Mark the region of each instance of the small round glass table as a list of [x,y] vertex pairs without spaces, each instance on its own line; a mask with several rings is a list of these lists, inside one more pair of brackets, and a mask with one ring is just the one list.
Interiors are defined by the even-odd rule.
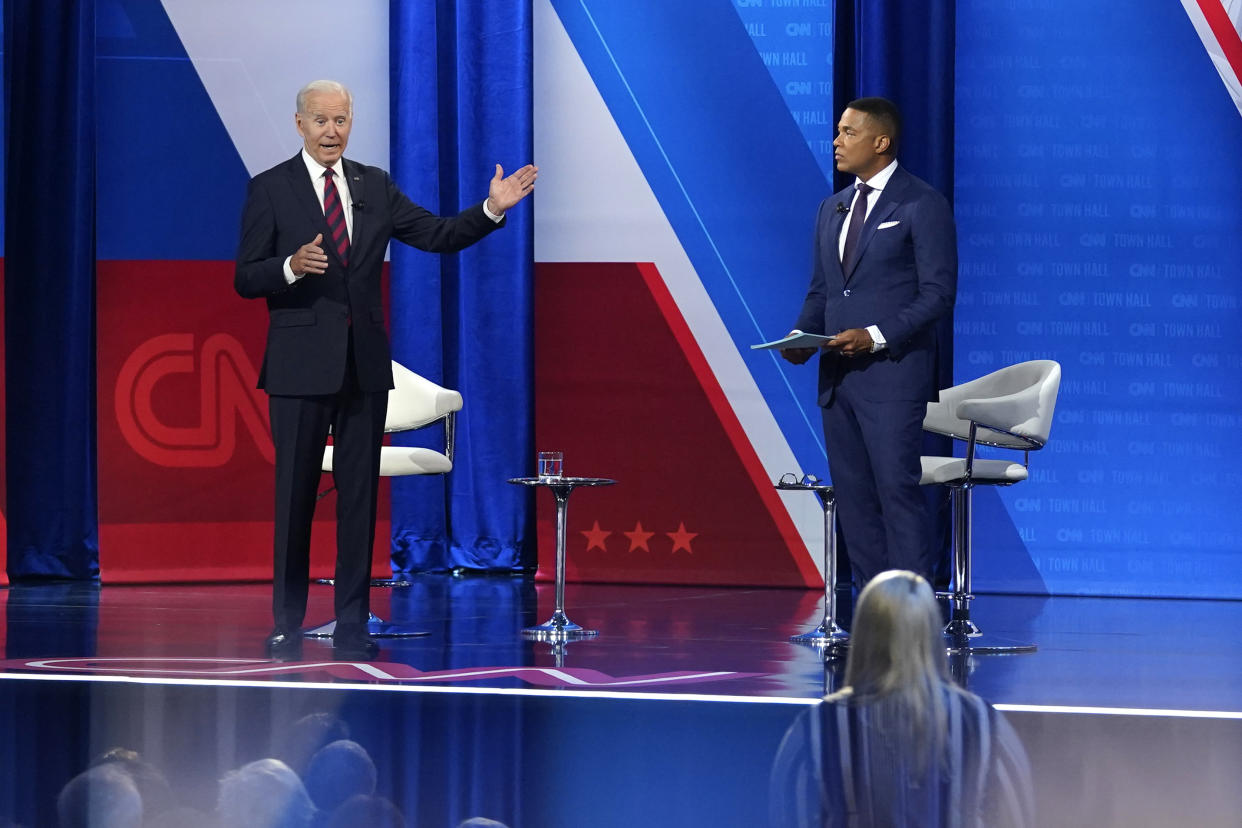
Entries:
[[837,557],[835,523],[835,498],[833,486],[821,482],[809,475],[797,480],[796,475],[788,474],[774,485],[778,490],[793,491],[812,491],[818,496],[824,513],[824,558],[823,575],[825,584],[824,613],[821,624],[813,630],[791,637],[791,641],[823,648],[835,654],[843,651],[848,647],[849,635],[836,622],[836,601]]
[[567,504],[570,493],[576,488],[613,485],[617,481],[610,479],[586,477],[523,477],[509,479],[509,483],[532,487],[542,487],[550,489],[556,501],[555,608],[550,619],[545,623],[522,629],[523,637],[544,641],[558,641],[596,636],[599,631],[586,629],[569,620],[564,611],[564,595],[566,571]]

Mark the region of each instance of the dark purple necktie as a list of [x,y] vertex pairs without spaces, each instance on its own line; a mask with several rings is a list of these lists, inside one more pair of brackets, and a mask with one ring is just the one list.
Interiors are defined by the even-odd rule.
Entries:
[[867,196],[874,189],[860,181],[856,186],[858,194],[853,208],[850,213],[842,257],[842,272],[848,276],[852,270],[856,258],[858,245],[860,240],[867,213]]
[[325,170],[324,197],[324,206],[325,216],[330,230],[332,241],[338,253],[342,264],[348,266],[350,243],[342,203],[334,183],[334,171],[330,168]]

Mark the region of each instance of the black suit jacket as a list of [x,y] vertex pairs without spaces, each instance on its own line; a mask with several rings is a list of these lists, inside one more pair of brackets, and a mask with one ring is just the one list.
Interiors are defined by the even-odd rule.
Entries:
[[321,244],[330,258],[324,274],[307,274],[290,286],[283,273],[284,260],[321,233],[329,240],[329,228],[300,152],[291,159],[253,178],[243,211],[241,238],[235,272],[235,290],[245,298],[266,297],[269,314],[269,332],[258,385],[272,395],[297,396],[331,394],[341,390],[345,374],[349,335],[352,327],[358,385],[362,391],[381,391],[392,387],[391,354],[385,323],[381,282],[384,253],[391,238],[432,253],[457,252],[503,225],[490,220],[479,203],[455,217],[440,218],[409,200],[382,169],[343,159],[343,168],[353,203],[353,230],[347,268],[329,242]]

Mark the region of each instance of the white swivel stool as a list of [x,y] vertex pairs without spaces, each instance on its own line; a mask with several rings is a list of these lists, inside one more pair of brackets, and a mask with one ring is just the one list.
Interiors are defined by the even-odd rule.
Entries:
[[[1030,452],[1042,448],[1048,440],[1061,377],[1061,366],[1053,360],[1035,360],[1009,366],[969,382],[939,391],[939,400],[929,404],[923,426],[926,431],[948,436],[966,443],[965,458],[923,456],[921,483],[947,485],[951,491],[953,588],[950,595],[951,618],[944,631],[950,652],[989,653],[1034,652],[1035,645],[987,638],[970,617],[972,553],[971,492],[976,485],[1008,486],[1027,479]],[[976,450],[980,445],[1024,452],[1023,462],[976,458]]]

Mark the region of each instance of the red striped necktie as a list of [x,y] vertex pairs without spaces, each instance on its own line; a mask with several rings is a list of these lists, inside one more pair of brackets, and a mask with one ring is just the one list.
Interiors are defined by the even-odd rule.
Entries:
[[345,219],[343,206],[334,182],[334,171],[329,167],[324,173],[324,206],[325,216],[330,230],[332,242],[335,246],[343,265],[348,266],[350,242]]

